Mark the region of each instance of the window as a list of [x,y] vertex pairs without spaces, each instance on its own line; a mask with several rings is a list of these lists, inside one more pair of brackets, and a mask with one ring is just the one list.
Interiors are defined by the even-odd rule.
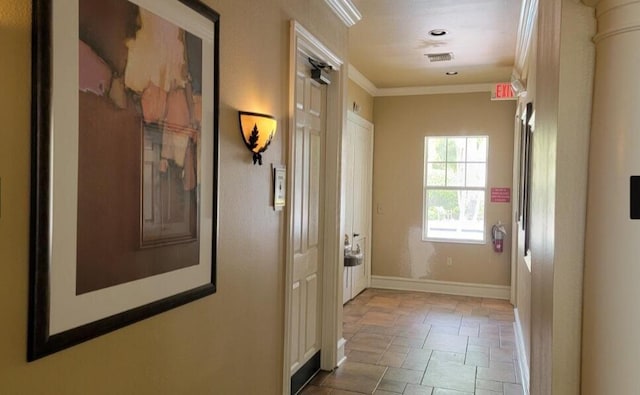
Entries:
[[428,240],[479,243],[485,242],[485,197],[487,169],[488,136],[456,136],[454,137],[425,137],[424,202],[423,239]]

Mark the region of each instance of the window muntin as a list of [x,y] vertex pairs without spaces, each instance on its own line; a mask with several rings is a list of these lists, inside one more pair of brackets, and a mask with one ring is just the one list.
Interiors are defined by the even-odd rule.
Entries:
[[488,136],[439,136],[437,137],[425,137],[424,201],[423,239],[428,240],[479,243],[485,242],[485,203],[487,168]]

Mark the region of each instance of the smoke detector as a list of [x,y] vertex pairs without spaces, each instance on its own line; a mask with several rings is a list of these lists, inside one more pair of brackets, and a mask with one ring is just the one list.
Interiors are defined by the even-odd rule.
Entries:
[[443,36],[445,35],[449,33],[446,30],[442,29],[433,29],[428,32],[429,35],[437,37]]
[[451,61],[454,57],[452,52],[447,52],[449,53],[436,53],[426,54],[430,62],[434,62]]

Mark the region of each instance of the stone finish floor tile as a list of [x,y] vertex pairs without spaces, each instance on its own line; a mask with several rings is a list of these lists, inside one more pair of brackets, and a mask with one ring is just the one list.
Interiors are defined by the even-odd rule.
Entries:
[[431,360],[443,361],[454,362],[461,364],[465,362],[465,353],[457,353],[449,352],[434,350],[431,356]]
[[423,372],[415,370],[406,369],[400,368],[389,367],[384,375],[383,379],[385,379],[412,384],[416,384],[420,382],[423,376]]
[[503,383],[501,382],[487,380],[477,379],[476,382],[476,390],[480,389],[487,390],[495,392],[502,392],[503,388]]
[[347,361],[326,378],[323,382],[322,386],[368,394],[372,394],[375,389],[378,385],[387,368],[382,366],[373,365]]
[[476,395],[503,395],[503,393],[501,392],[492,391],[483,389],[476,389],[475,394]]
[[424,347],[429,348],[434,350],[455,352],[460,353],[465,353],[467,349],[468,340],[468,336],[462,336],[449,334],[435,333],[430,333],[425,342]]
[[428,361],[422,360],[414,360],[416,361],[409,360],[405,360],[402,365],[402,368],[423,372],[427,369]]
[[378,390],[382,390],[395,393],[399,393],[402,394],[406,388],[407,384],[406,382],[390,380],[383,377],[378,387]]
[[515,339],[513,306],[502,300],[417,292],[368,289],[344,306],[343,336],[347,341],[344,349],[348,360],[334,371],[319,373],[300,394],[304,395],[471,395],[523,395],[519,374]]
[[479,367],[484,367],[489,368],[489,354],[478,351],[467,351],[466,356],[464,363],[468,365]]
[[388,349],[385,353],[384,352],[377,362],[378,365],[393,367],[401,367],[405,360],[407,353],[405,352],[395,352]]
[[490,353],[490,360],[498,362],[513,362],[516,356],[515,351],[511,348],[491,348]]
[[408,384],[403,394],[404,395],[431,395],[433,391],[433,387],[424,386],[416,384]]
[[376,364],[378,360],[382,357],[383,353],[379,352],[353,350],[348,353],[348,360],[354,362],[359,362],[371,364]]
[[508,383],[503,383],[503,391],[504,395],[524,395],[524,393],[522,385],[518,384]]
[[513,363],[502,362],[498,362],[490,361],[490,365],[488,368],[478,367],[478,378],[488,380],[507,382],[512,383],[516,383],[515,372],[515,368]]
[[327,387],[322,387],[310,384],[305,387],[300,394],[303,395],[330,395],[332,390],[331,388]]
[[426,370],[422,384],[436,388],[451,389],[466,392],[472,392],[475,390],[476,370],[476,366],[469,366],[454,362],[431,360]]
[[347,391],[337,389],[333,389],[331,393],[331,395],[361,395],[363,394],[359,392]]
[[439,388],[435,388],[433,394],[434,395],[474,395],[474,393],[472,392],[465,392],[454,390]]

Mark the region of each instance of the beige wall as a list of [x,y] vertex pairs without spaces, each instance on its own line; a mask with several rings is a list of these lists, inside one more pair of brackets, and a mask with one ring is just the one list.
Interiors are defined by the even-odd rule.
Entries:
[[[281,392],[284,302],[284,216],[270,207],[270,164],[285,163],[288,110],[289,20],[295,17],[339,56],[346,58],[347,30],[322,2],[315,0],[206,0],[221,15],[220,124],[220,229],[217,273],[218,289],[216,294],[151,318],[31,363],[26,362],[28,266],[30,91],[30,1],[4,0],[0,4],[0,46],[9,56],[0,56],[0,117],[2,121],[0,151],[0,175],[2,182],[0,229],[0,320],[0,393],[57,394],[275,394]],[[270,113],[280,120],[278,133],[264,157],[263,167],[254,166],[238,132],[237,113],[239,109]]]
[[[499,285],[510,285],[510,242],[506,242],[503,254],[494,253],[487,233],[487,243],[482,245],[422,242],[424,136],[430,135],[468,135],[476,133],[489,136],[489,152],[488,187],[509,187],[512,182],[513,121],[515,112],[515,101],[491,102],[489,93],[456,94],[392,97],[375,97],[374,102],[375,143],[374,149],[372,267],[372,275]],[[511,204],[490,202],[487,193],[486,216],[487,231],[500,219],[506,226],[511,235]],[[446,257],[452,257],[453,266],[446,266]]]
[[348,90],[346,104],[347,102],[347,110],[354,111],[353,107],[355,102],[359,107],[357,114],[368,121],[373,122],[373,108],[374,98],[364,89],[352,80],[348,80]]
[[533,140],[533,162],[531,238],[532,269],[531,294],[531,394],[580,394],[580,347],[582,300],[582,270],[584,263],[584,242],[588,153],[594,56],[593,36],[595,32],[594,10],[572,0],[541,0],[539,11],[535,116],[535,130]]
[[640,383],[637,369],[640,364],[640,341],[635,330],[640,322],[640,313],[637,306],[640,295],[638,280],[640,276],[640,222],[629,218],[629,177],[640,173],[640,136],[638,129],[640,122],[640,92],[637,88],[639,80],[638,71],[640,32],[640,1],[597,1],[598,27],[596,66],[591,140],[589,162],[589,183],[584,285],[582,383],[582,395],[639,393]]

